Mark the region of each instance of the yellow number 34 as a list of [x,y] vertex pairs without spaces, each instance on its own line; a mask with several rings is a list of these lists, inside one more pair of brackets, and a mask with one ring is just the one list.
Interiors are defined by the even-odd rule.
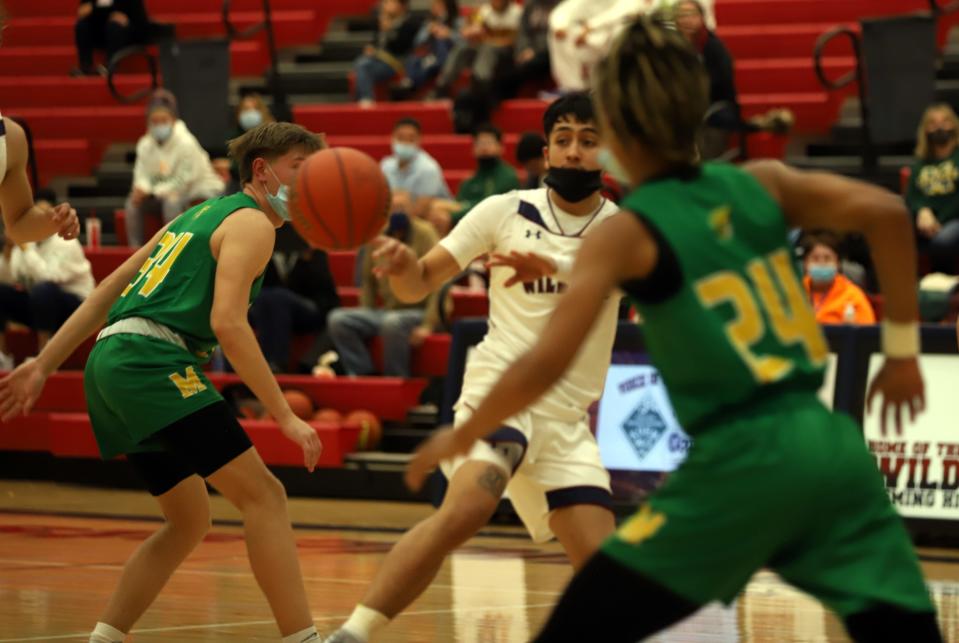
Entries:
[[128,285],[120,296],[125,297],[130,291],[142,283],[138,293],[144,297],[149,297],[166,278],[176,260],[189,242],[194,237],[193,233],[183,232],[178,234],[167,231],[161,239],[155,252],[142,266],[135,280]]
[[[780,380],[793,369],[793,361],[781,356],[755,354],[752,346],[761,341],[767,332],[762,311],[766,313],[770,325],[779,341],[786,345],[802,344],[811,362],[818,365],[824,362],[828,354],[828,348],[815,320],[812,310],[807,303],[804,290],[797,278],[787,250],[781,249],[764,258],[753,259],[746,268],[752,286],[737,273],[729,271],[718,273],[696,283],[696,292],[705,305],[712,307],[725,303],[731,304],[736,316],[726,324],[726,333],[734,347],[759,382],[768,383]],[[754,294],[757,294],[762,303],[762,310]],[[774,276],[780,287],[774,286]]]

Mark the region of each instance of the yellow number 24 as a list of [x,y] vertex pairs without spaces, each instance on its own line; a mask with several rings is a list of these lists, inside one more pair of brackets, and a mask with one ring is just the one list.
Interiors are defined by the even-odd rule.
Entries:
[[[810,307],[806,302],[804,289],[796,277],[788,252],[781,248],[765,258],[760,257],[750,262],[746,269],[752,286],[736,272],[724,271],[697,282],[696,291],[702,302],[710,308],[728,302],[735,311],[734,317],[726,325],[726,333],[735,349],[758,381],[764,383],[775,382],[788,375],[794,366],[791,360],[781,356],[755,354],[752,346],[762,340],[767,331],[762,311],[766,312],[772,329],[779,341],[787,345],[802,344],[812,364],[823,364],[828,354],[828,348]],[[774,284],[774,280],[779,283],[779,291]],[[762,309],[755,295],[761,300]]]

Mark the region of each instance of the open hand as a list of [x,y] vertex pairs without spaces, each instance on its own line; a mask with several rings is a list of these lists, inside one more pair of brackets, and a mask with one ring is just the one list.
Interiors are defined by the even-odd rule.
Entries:
[[924,385],[916,358],[887,358],[881,369],[871,383],[867,398],[867,412],[871,413],[873,399],[881,392],[883,399],[880,409],[880,429],[883,436],[887,434],[886,422],[887,412],[890,408],[895,410],[895,426],[897,435],[902,435],[902,408],[905,406],[909,413],[910,421],[914,422],[916,418],[925,408]]
[[285,437],[300,446],[304,455],[304,464],[309,471],[313,472],[323,450],[322,444],[314,428],[296,416],[291,415],[289,419],[280,423],[280,427]]
[[531,252],[521,253],[513,250],[508,255],[494,253],[486,264],[487,269],[498,267],[506,267],[514,269],[514,274],[505,282],[504,287],[510,287],[517,284],[534,282],[545,276],[556,275],[557,267],[550,259]]
[[401,275],[414,267],[418,260],[416,255],[410,247],[398,240],[382,236],[372,242],[373,247],[374,273],[377,277],[392,276],[397,276]]
[[0,421],[8,421],[18,415],[26,415],[32,408],[43,389],[47,377],[36,360],[31,360],[22,364],[0,381]]

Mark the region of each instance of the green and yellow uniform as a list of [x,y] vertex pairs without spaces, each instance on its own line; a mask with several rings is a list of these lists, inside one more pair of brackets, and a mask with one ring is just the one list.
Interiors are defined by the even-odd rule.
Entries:
[[786,223],[780,207],[750,174],[726,164],[705,164],[696,176],[663,178],[638,187],[623,201],[622,209],[635,213],[652,232],[660,248],[660,264],[649,280],[622,285],[638,302],[649,352],[667,387],[680,422],[694,440],[687,461],[604,546],[605,553],[693,602],[730,601],[759,567],[770,566],[792,584],[816,596],[841,615],[849,615],[881,601],[919,612],[933,609],[902,521],[890,505],[879,473],[853,420],[824,408],[817,395],[829,349],[807,301],[787,237]]
[[[118,454],[157,450],[159,446],[151,441],[151,436],[172,423],[223,399],[201,370],[217,343],[210,321],[217,265],[210,247],[211,237],[222,222],[238,209],[259,208],[253,198],[241,193],[204,202],[186,211],[171,224],[150,256],[110,310],[107,326],[91,353],[85,369],[85,388],[90,418],[102,456],[107,459]],[[251,302],[260,290],[262,274],[251,287]]]

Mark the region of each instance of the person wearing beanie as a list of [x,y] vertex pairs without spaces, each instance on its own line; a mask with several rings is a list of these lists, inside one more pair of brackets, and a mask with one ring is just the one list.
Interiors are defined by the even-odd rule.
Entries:
[[135,248],[143,244],[144,215],[153,212],[162,214],[163,223],[171,221],[192,203],[206,200],[221,195],[225,188],[224,181],[215,173],[208,154],[179,117],[175,95],[166,90],[161,89],[154,92],[148,101],[146,115],[147,131],[137,143],[133,185],[125,206],[128,243]]

